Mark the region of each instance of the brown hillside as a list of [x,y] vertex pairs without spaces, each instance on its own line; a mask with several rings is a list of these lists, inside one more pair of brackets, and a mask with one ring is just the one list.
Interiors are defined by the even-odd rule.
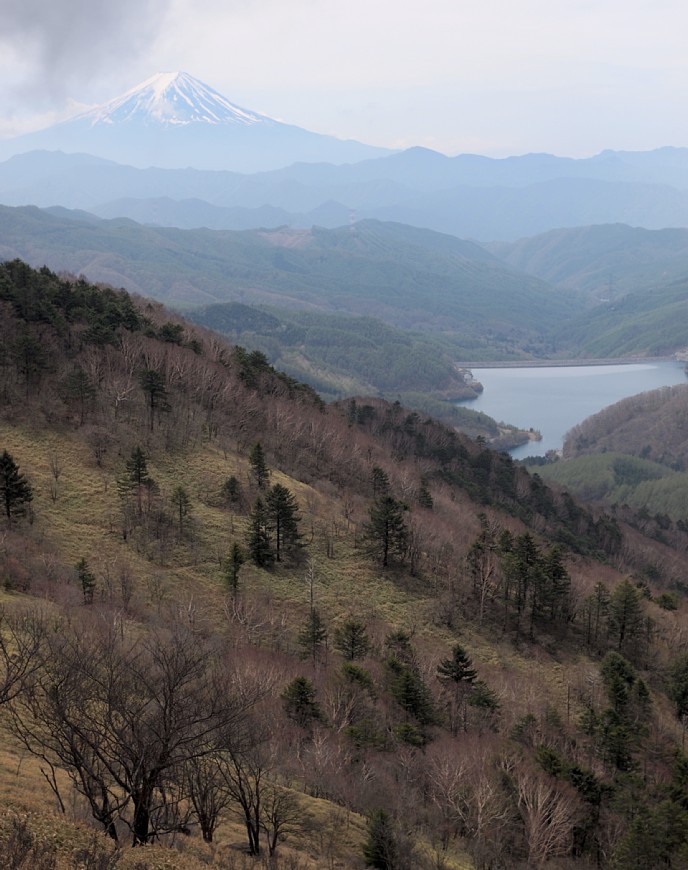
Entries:
[[[5,608],[0,656],[0,699],[6,738],[0,780],[5,855],[29,845],[21,866],[38,866],[54,852],[59,866],[363,867],[366,860],[396,868],[627,866],[630,853],[656,867],[685,855],[682,738],[686,606],[671,586],[686,572],[688,536],[672,526],[659,541],[608,516],[591,512],[501,455],[401,406],[367,398],[326,407],[311,390],[272,370],[262,355],[244,351],[144,300],[36,271],[16,262],[0,267],[2,417],[0,445],[31,487],[32,500],[18,498],[5,520],[0,549]],[[216,827],[209,833],[200,792],[217,800]],[[658,830],[672,830],[648,843],[638,828],[640,813]],[[102,857],[78,858],[88,848]]]

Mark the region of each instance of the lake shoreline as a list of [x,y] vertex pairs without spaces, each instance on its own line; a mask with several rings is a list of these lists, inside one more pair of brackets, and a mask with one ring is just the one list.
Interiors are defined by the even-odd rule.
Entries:
[[633,357],[590,359],[553,360],[499,361],[474,361],[457,363],[460,368],[469,370],[473,368],[489,369],[500,368],[534,368],[557,367],[574,367],[628,365],[646,363],[650,364],[662,362],[686,362],[677,356],[657,357],[638,356]]
[[515,428],[526,432],[539,430],[543,440],[508,448],[514,460],[533,455],[544,455],[550,450],[561,450],[566,432],[589,416],[628,396],[662,387],[688,383],[684,360],[644,357],[639,359],[616,359],[595,362],[576,360],[572,366],[559,360],[554,364],[523,365],[481,364],[472,368],[473,377],[484,385],[484,390],[477,399],[461,402],[458,406],[485,413],[498,422],[507,421]]

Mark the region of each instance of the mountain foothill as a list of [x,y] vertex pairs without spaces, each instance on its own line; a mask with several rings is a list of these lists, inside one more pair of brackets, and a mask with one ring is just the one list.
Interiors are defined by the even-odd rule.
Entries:
[[[563,454],[527,467],[502,450],[528,435],[455,405],[480,390],[469,372],[474,363],[666,356],[684,352],[688,277],[688,151],[606,152],[583,161],[533,154],[501,160],[412,149],[391,153],[302,131],[241,107],[186,74],[164,74],[57,128],[0,143],[0,646],[0,865],[19,868],[170,868],[451,870],[682,867],[688,858],[687,650],[686,386],[628,399],[579,425],[568,435]],[[146,162],[167,137],[167,162]],[[192,146],[200,164],[187,169]]]

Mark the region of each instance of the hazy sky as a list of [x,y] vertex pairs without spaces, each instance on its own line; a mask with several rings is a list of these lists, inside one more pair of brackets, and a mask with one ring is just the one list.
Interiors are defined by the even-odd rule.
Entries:
[[104,103],[158,71],[183,70],[206,82],[239,105],[312,130],[387,146],[425,145],[447,153],[474,152],[499,156],[535,151],[582,157],[607,148],[641,150],[667,145],[688,146],[688,4],[681,0],[375,0],[0,0],[0,135],[9,135],[54,119],[76,104]]

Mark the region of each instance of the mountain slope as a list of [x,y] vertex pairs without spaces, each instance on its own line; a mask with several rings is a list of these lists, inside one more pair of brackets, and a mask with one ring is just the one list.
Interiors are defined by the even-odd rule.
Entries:
[[[8,352],[3,367],[0,442],[33,485],[30,522],[18,515],[5,525],[0,552],[4,633],[37,628],[40,647],[5,708],[0,788],[0,822],[16,817],[60,857],[59,870],[87,863],[73,818],[93,818],[92,851],[107,844],[105,829],[120,836],[119,852],[90,866],[246,867],[247,832],[236,796],[221,810],[212,846],[202,842],[197,807],[184,814],[194,771],[206,786],[228,753],[250,769],[242,782],[260,789],[258,845],[266,852],[278,806],[282,823],[270,867],[360,869],[374,821],[413,870],[554,866],[589,869],[678,863],[688,841],[683,819],[685,760],[680,753],[684,653],[665,641],[685,634],[686,531],[670,523],[660,538],[579,505],[570,495],[552,490],[509,459],[397,404],[364,400],[323,407],[312,392],[274,371],[265,362],[148,302],[12,263],[0,266],[0,339]],[[273,552],[276,527],[260,518],[276,491],[294,496],[301,536],[297,552],[262,565],[253,544],[257,527]],[[137,835],[157,844],[131,850],[132,800],[109,801],[133,787],[120,773],[118,752],[137,753],[135,771],[154,763],[155,812],[140,819]],[[383,564],[378,510],[391,505],[408,536]],[[91,752],[56,759],[55,738],[65,734],[79,750],[101,724],[111,741],[93,740],[87,746],[110,765],[89,764]],[[242,703],[218,745],[212,722],[197,719],[209,704]],[[25,649],[0,644],[0,687],[8,665],[24,663]],[[637,835],[638,815],[654,830],[673,820],[667,839]],[[182,727],[187,739],[173,765],[165,751]],[[258,442],[271,477],[260,484],[255,471]],[[245,556],[233,589],[230,556],[236,545]],[[48,780],[29,759],[21,735],[39,752]],[[58,794],[64,804],[58,837],[52,809]],[[556,844],[538,834],[556,824]],[[162,698],[170,703],[165,718],[154,715]],[[0,823],[0,849],[12,838]]]
[[381,149],[310,132],[298,127],[282,123],[235,105],[207,85],[183,72],[157,74],[114,100],[52,127],[0,143],[0,155],[9,156],[37,149],[83,152],[135,166],[182,167],[252,171],[289,165],[297,160],[343,162],[389,153]]
[[685,324],[688,317],[688,277],[659,287],[651,285],[617,299],[606,301],[592,309],[573,318],[564,330],[557,331],[553,338],[563,352],[568,352],[572,356],[585,356],[595,358],[604,358],[626,356],[645,356],[666,357],[676,354],[685,354],[688,343],[686,339]]
[[544,478],[565,486],[582,498],[631,506],[646,518],[659,515],[661,524],[666,517],[685,524],[688,492],[688,384],[645,392],[613,404],[575,426],[567,435],[563,447],[563,460],[547,464],[537,469]]
[[372,316],[399,327],[445,332],[464,359],[477,359],[489,346],[491,352],[520,356],[538,351],[539,335],[579,310],[576,302],[553,293],[547,284],[511,271],[476,244],[426,230],[368,221],[336,230],[223,232],[146,228],[127,221],[83,222],[62,220],[37,209],[0,209],[1,257],[25,257],[30,263],[73,272],[175,303],[201,304],[232,300],[309,308]]
[[587,292],[593,297],[617,298],[629,292],[667,283],[673,279],[688,275],[688,230],[682,229],[651,230],[620,224],[610,224],[556,230],[512,243],[494,243],[486,247],[513,267],[537,276],[553,284]]
[[563,451],[566,458],[605,452],[622,452],[654,461],[675,470],[688,471],[688,385],[681,385],[647,392],[623,400],[612,405],[582,422],[567,434]]

